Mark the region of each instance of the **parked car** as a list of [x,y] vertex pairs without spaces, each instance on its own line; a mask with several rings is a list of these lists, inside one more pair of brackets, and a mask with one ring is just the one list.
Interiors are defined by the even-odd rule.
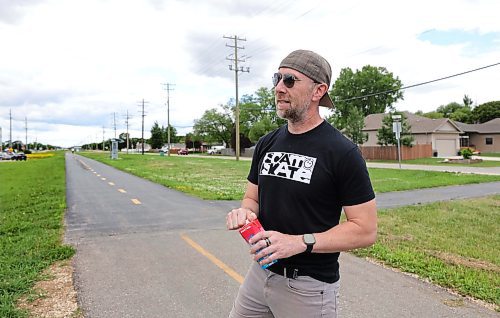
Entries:
[[224,146],[213,146],[213,147],[207,150],[207,154],[211,155],[216,154],[220,154],[222,153],[222,149],[226,149],[225,148]]
[[2,152],[1,156],[1,160],[11,160],[14,155],[13,153],[7,152]]
[[23,153],[22,152],[20,153],[14,153],[13,158],[12,156],[11,160],[22,161],[20,160],[25,161],[27,160],[27,156]]
[[24,153],[20,152],[21,153],[10,152],[6,151],[1,154],[1,160],[14,160],[18,161],[21,160],[26,161],[27,159],[26,155]]
[[178,155],[188,155],[188,153],[189,153],[187,149],[181,149],[177,151]]

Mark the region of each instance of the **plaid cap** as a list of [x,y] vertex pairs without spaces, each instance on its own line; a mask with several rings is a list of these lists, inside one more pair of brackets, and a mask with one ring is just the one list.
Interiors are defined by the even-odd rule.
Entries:
[[[331,67],[327,60],[318,54],[314,52],[306,50],[297,50],[290,53],[280,64],[279,68],[288,68],[293,69],[305,75],[314,81],[320,83],[324,83],[328,85],[328,89],[330,88],[331,74]],[[318,103],[322,106],[333,108],[333,103],[327,91]]]

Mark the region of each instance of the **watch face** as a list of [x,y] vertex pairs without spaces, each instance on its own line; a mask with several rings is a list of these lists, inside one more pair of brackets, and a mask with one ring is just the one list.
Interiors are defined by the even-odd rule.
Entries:
[[311,234],[304,234],[303,237],[304,242],[306,245],[315,244],[316,241],[314,236]]

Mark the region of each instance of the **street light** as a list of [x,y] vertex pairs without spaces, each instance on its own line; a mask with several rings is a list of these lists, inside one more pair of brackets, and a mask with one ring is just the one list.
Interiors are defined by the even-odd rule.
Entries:
[[398,153],[398,157],[399,167],[401,170],[401,155],[400,142],[401,126],[402,116],[400,115],[392,115],[393,125],[393,132],[395,133],[397,141]]

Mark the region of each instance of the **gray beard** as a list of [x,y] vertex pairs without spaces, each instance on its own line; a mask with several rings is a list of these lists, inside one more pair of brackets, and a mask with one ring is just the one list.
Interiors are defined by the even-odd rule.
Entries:
[[280,114],[280,112],[277,112],[278,117],[285,119],[290,123],[294,123],[293,124],[301,122],[305,119],[304,115],[307,111],[308,110],[310,105],[310,100],[307,104],[300,108],[290,108],[286,110]]

